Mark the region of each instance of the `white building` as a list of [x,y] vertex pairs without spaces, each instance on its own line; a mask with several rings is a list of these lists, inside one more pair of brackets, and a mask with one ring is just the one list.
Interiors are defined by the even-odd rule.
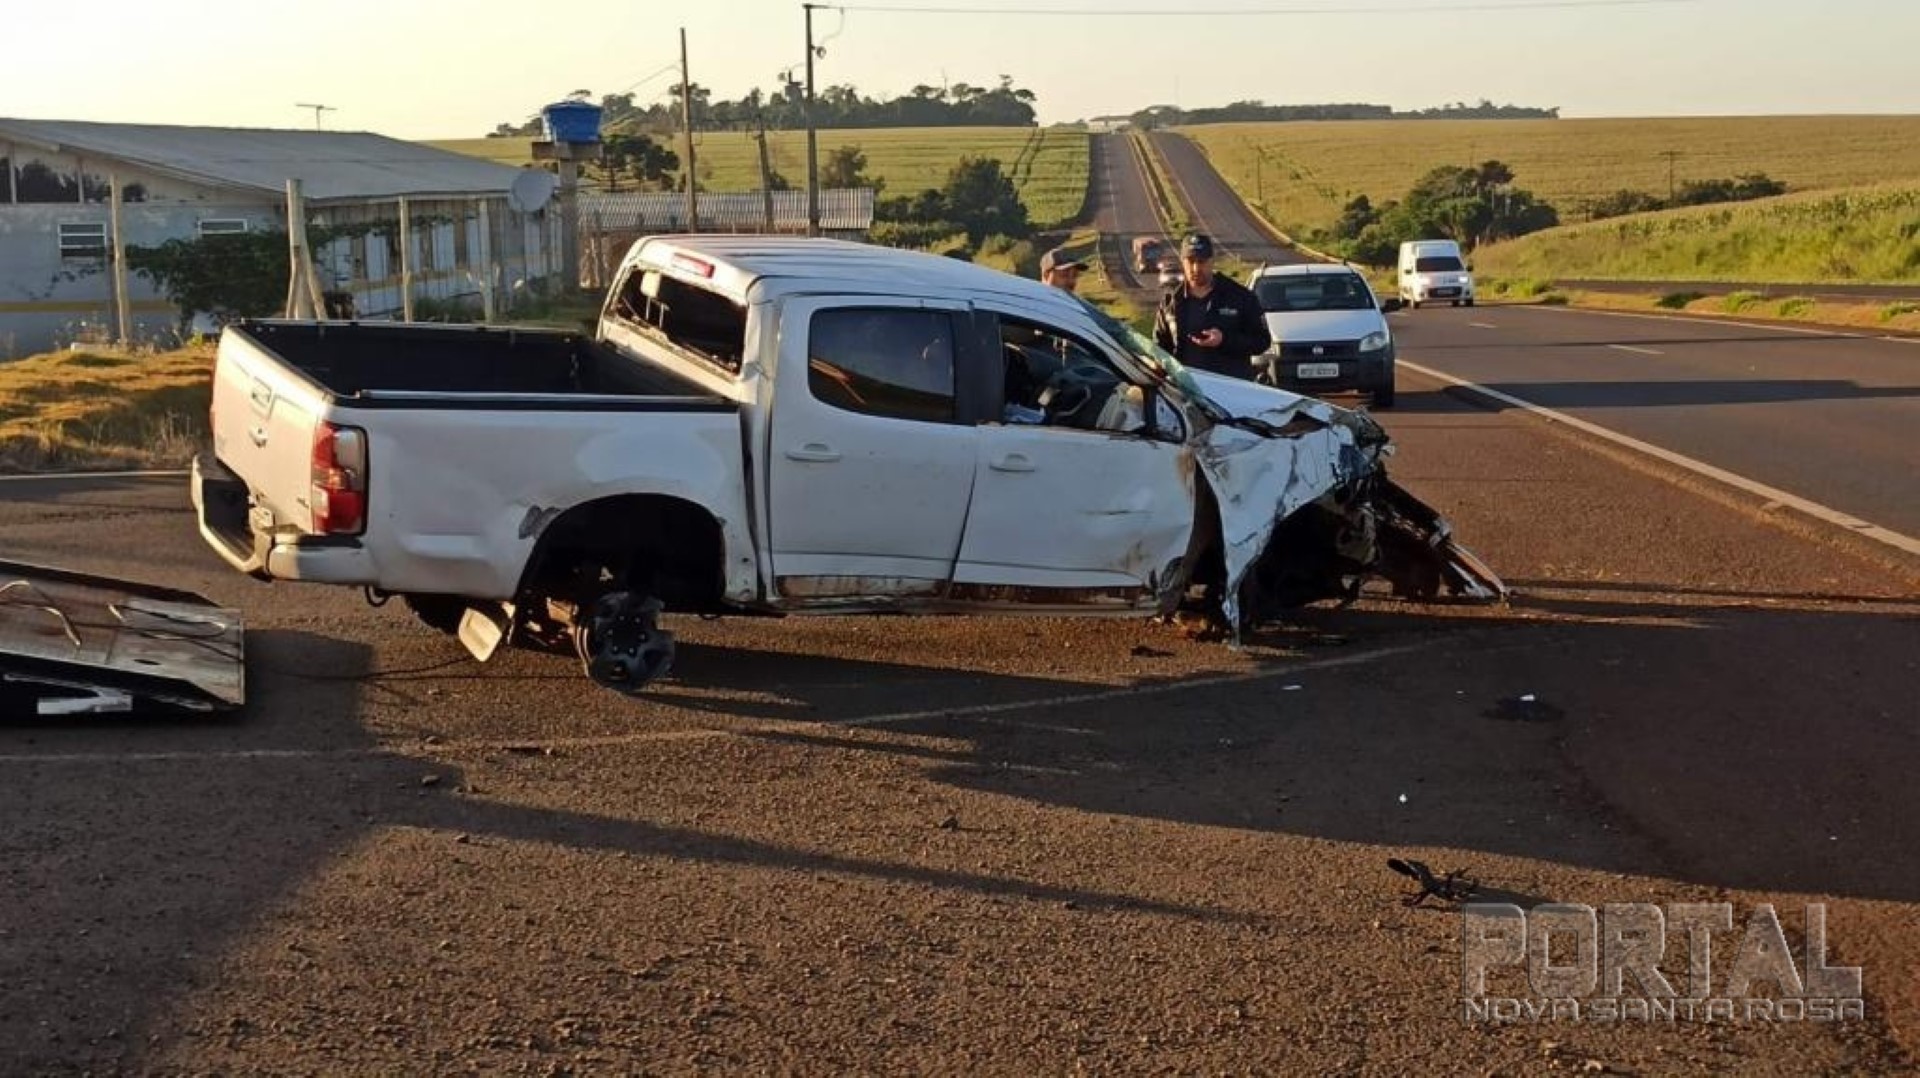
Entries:
[[[357,318],[393,317],[402,307],[400,206],[406,204],[412,251],[410,270],[415,298],[445,302],[495,300],[558,273],[559,214],[509,195],[521,169],[369,133],[157,126],[0,118],[0,360],[30,354],[114,325],[110,190],[116,179],[122,189],[122,243],[130,248],[219,233],[286,230],[286,181],[300,180],[315,235],[339,234],[315,255],[323,289],[351,293]],[[129,272],[128,294],[139,337],[163,336],[178,327],[179,313],[151,282]]]

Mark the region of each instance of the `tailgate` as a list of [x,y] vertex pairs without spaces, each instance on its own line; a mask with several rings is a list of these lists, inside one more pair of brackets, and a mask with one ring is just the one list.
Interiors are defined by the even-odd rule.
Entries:
[[310,526],[309,498],[313,479],[313,450],[316,426],[327,403],[323,393],[241,329],[227,328],[220,341],[212,397],[212,437],[216,458],[248,485],[256,504],[271,511],[278,525]]

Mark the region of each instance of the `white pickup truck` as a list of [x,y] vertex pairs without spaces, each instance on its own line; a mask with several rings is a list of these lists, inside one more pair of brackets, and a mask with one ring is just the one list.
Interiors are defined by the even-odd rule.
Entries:
[[193,496],[204,538],[234,567],[262,578],[361,586],[376,603],[398,594],[428,625],[457,634],[483,660],[503,641],[570,648],[597,682],[634,692],[668,669],[673,645],[659,612],[776,614],[845,611],[1166,613],[1189,601],[1205,604],[1235,630],[1294,605],[1355,595],[1365,577],[1383,574],[1405,595],[1501,596],[1501,583],[1452,542],[1444,521],[1384,477],[1385,433],[1366,415],[1249,382],[1190,372],[1137,333],[1066,292],[951,259],[823,239],[700,236],[644,238],[627,255],[593,336],[496,327],[261,321],[230,326],[220,341],[213,397],[213,448],[194,465]]

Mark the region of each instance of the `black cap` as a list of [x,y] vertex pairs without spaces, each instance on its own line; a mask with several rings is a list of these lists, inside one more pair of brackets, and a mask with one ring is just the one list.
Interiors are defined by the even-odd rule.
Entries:
[[1066,253],[1064,248],[1054,248],[1044,253],[1040,261],[1040,271],[1043,275],[1058,270],[1069,268],[1084,271],[1088,268],[1087,263],[1073,258]]
[[1190,258],[1200,260],[1208,260],[1213,258],[1215,253],[1213,242],[1208,235],[1199,233],[1191,233],[1184,238],[1181,245],[1181,253],[1183,258]]

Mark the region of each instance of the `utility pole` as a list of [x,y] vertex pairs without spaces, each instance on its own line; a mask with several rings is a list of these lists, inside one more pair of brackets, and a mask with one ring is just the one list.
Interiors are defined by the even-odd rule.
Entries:
[[309,109],[314,110],[315,130],[323,130],[322,113],[326,111],[336,111],[335,107],[322,104],[296,103],[296,108]]
[[691,105],[691,84],[688,72],[686,33],[683,26],[680,30],[681,63],[682,79],[681,88],[686,168],[685,172],[687,228],[689,232],[698,232],[697,193],[697,179]]
[[1675,176],[1674,168],[1677,157],[1681,156],[1683,152],[1675,150],[1660,151],[1660,155],[1667,157],[1669,176],[1669,192],[1668,205],[1672,207],[1676,195]]
[[820,234],[817,144],[817,133],[815,119],[815,50],[812,33],[814,3],[804,3],[806,47],[805,117],[807,161],[807,236],[816,237]]
[[776,232],[773,194],[771,184],[771,168],[764,110],[758,114],[757,142],[764,215],[764,229],[769,234]]

